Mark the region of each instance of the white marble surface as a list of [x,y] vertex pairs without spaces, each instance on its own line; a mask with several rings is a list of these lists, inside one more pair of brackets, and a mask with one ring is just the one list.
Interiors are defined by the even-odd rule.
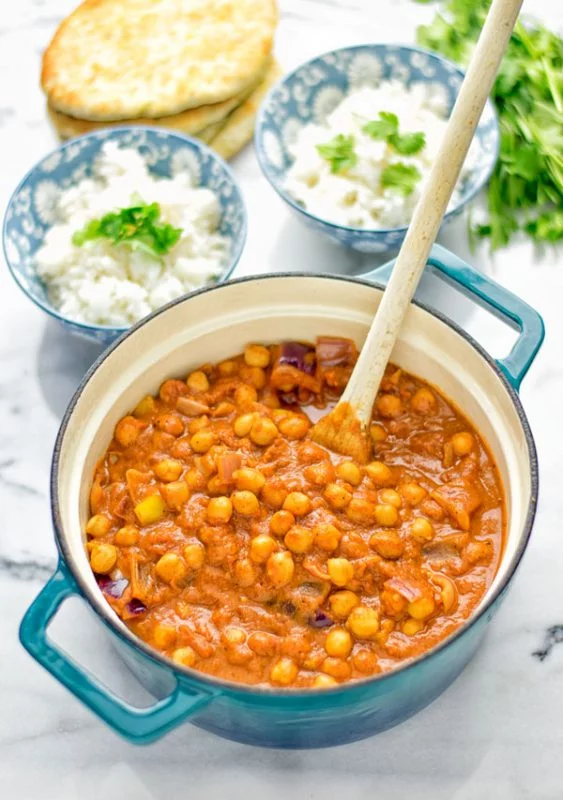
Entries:
[[[148,800],[184,796],[212,800],[253,797],[328,800],[338,797],[423,800],[561,800],[563,796],[563,646],[554,645],[542,660],[532,654],[550,639],[563,641],[562,537],[563,495],[561,484],[563,372],[562,251],[538,255],[527,243],[516,244],[490,260],[484,252],[470,257],[462,220],[444,235],[443,242],[528,300],[544,315],[548,333],[545,345],[523,385],[522,396],[537,441],[541,472],[541,498],[534,533],[524,563],[481,651],[459,680],[432,706],[408,722],[371,740],[322,752],[274,752],[232,744],[187,726],[150,748],[138,749],[119,740],[27,656],[16,639],[20,617],[54,567],[54,549],[49,518],[48,473],[52,445],[65,406],[96,349],[68,338],[21,294],[3,267],[0,276],[0,798],[24,800],[114,800]],[[38,79],[40,54],[60,18],[72,8],[75,0],[2,0],[0,11],[0,208],[23,173],[56,143],[46,119]],[[336,46],[369,41],[412,41],[416,23],[430,17],[432,8],[403,0],[282,0],[282,16],[277,43],[279,58],[287,69],[315,54]],[[262,178],[251,146],[234,162],[250,211],[249,240],[238,274],[290,269],[360,272],[370,268],[370,259],[340,251],[301,228]],[[126,673],[112,655],[99,628],[78,601],[65,608],[56,624],[56,637],[77,657],[124,691],[130,691]],[[510,339],[497,323],[444,291],[429,296],[456,317],[497,356],[506,353]],[[553,26],[563,31],[563,11],[560,0],[537,0],[527,6]]]

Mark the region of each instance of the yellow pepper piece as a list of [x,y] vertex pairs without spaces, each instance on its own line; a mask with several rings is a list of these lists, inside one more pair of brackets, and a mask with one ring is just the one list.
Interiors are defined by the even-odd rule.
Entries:
[[143,525],[149,525],[157,522],[165,515],[166,506],[162,498],[159,494],[154,494],[146,498],[135,506],[135,513],[139,521]]

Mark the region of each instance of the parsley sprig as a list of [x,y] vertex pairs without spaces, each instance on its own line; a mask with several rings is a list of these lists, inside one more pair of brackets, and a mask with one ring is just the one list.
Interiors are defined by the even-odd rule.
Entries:
[[355,166],[357,162],[357,156],[354,150],[355,141],[353,135],[339,134],[327,143],[317,145],[316,149],[323,158],[331,163],[331,173],[337,173]]
[[382,187],[391,189],[405,196],[412,194],[418,182],[421,178],[421,174],[417,167],[413,165],[408,165],[400,162],[389,165],[382,170],[380,181]]
[[384,140],[402,155],[414,155],[424,148],[426,142],[425,133],[420,131],[403,134],[399,133],[399,119],[394,113],[383,111],[379,113],[379,119],[370,121],[363,126],[362,130],[371,137],[378,140]]
[[90,241],[103,238],[108,239],[115,245],[124,245],[129,247],[133,250],[141,250],[154,259],[161,260],[162,256],[168,253],[177,242],[182,234],[182,228],[177,228],[168,223],[159,223],[161,210],[158,203],[146,204],[139,200],[138,204],[109,213],[100,218],[89,221],[84,227],[73,234],[72,241],[74,245],[81,246]]
[[[500,157],[488,188],[488,218],[485,224],[475,226],[472,232],[480,237],[490,237],[492,250],[506,245],[516,231],[522,230],[537,242],[557,242],[563,240],[563,39],[541,25],[519,21],[514,30],[491,95],[498,111],[501,133]],[[468,62],[485,19],[490,0],[448,0],[442,4],[443,13],[438,13],[430,25],[419,27],[417,37],[418,43],[462,64]]]

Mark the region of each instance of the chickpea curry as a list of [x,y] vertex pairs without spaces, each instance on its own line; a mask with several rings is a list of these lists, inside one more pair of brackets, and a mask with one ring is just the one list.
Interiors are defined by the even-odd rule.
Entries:
[[86,526],[89,561],[107,601],[136,635],[177,663],[226,680],[277,687],[322,688],[392,670],[434,647],[468,618],[491,583],[500,560],[505,520],[503,493],[498,471],[485,443],[466,418],[434,388],[390,364],[374,407],[371,431],[376,459],[364,466],[324,449],[310,440],[311,419],[339,399],[358,356],[353,341],[321,336],[314,346],[294,341],[272,346],[248,345],[243,354],[214,365],[205,364],[184,379],[165,380],[156,397],[146,396],[129,415],[118,421],[110,447],[96,469],[90,496],[91,514]]

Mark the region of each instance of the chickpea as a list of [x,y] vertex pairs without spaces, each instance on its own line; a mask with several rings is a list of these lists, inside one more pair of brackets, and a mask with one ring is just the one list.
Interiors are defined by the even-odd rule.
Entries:
[[232,505],[237,513],[242,516],[248,517],[258,515],[260,508],[260,504],[255,494],[254,495],[251,491],[244,490],[240,491],[236,491],[231,494]]
[[103,514],[96,514],[89,519],[86,526],[86,532],[91,536],[96,538],[101,537],[108,533],[112,525],[111,520]]
[[278,430],[274,422],[268,418],[256,418],[252,424],[250,431],[250,438],[256,445],[265,446],[271,444],[278,435]]
[[424,499],[427,493],[425,489],[415,482],[409,482],[401,485],[399,488],[399,492],[407,504],[411,506],[416,506]]
[[412,636],[421,631],[424,627],[424,622],[418,619],[411,618],[404,621],[401,628],[403,633],[409,636]]
[[115,544],[121,547],[134,546],[138,540],[139,532],[137,527],[133,525],[126,525],[117,531],[114,538]]
[[454,452],[459,457],[467,455],[470,453],[474,446],[475,440],[471,433],[467,432],[455,433],[451,440]]
[[107,574],[114,568],[117,560],[117,551],[116,547],[110,544],[100,543],[96,543],[92,549],[90,556],[90,564],[93,571],[99,574]]
[[178,481],[176,482],[168,483],[166,486],[162,487],[162,491],[165,501],[169,508],[179,511],[187,501],[190,495],[190,489],[186,481]]
[[184,558],[188,566],[193,570],[198,570],[203,566],[205,559],[205,549],[203,545],[199,543],[193,543],[185,546],[183,552]]
[[429,520],[423,517],[416,517],[412,522],[410,528],[410,535],[420,543],[424,543],[433,539],[435,533],[433,525]]
[[315,527],[315,536],[314,541],[315,545],[326,551],[331,552],[338,548],[342,534],[338,528],[332,524],[328,523],[322,523]]
[[279,423],[279,429],[282,435],[288,439],[293,440],[303,439],[307,435],[310,425],[309,421],[304,417],[293,414],[292,415],[281,419]]
[[378,525],[389,527],[396,525],[398,521],[399,517],[397,510],[394,505],[386,504],[377,504],[375,507],[375,518]]
[[334,483],[330,483],[326,488],[323,495],[331,507],[336,510],[343,510],[350,502],[353,496],[345,488]]
[[404,613],[407,603],[406,599],[402,597],[399,593],[390,588],[384,588],[380,595],[381,609],[390,616],[399,617]]
[[155,470],[156,475],[164,482],[172,482],[177,480],[182,473],[183,469],[182,463],[176,460],[167,458],[162,460],[156,465]]
[[185,427],[183,422],[180,417],[175,414],[169,413],[164,413],[159,415],[158,415],[155,421],[156,426],[159,430],[176,437],[181,436],[184,432]]
[[215,408],[212,413],[212,417],[216,418],[224,417],[228,416],[236,410],[235,405],[227,401],[221,401]]
[[114,435],[118,443],[123,447],[128,447],[136,441],[140,433],[144,428],[146,424],[130,416],[126,416],[117,423]]
[[356,486],[360,484],[362,480],[362,474],[360,468],[352,461],[343,461],[337,466],[336,471],[337,476],[342,480],[354,486]]
[[188,432],[192,435],[208,427],[209,417],[205,414],[191,420],[188,424]]
[[191,647],[187,646],[175,650],[172,655],[173,661],[180,665],[190,667],[194,665],[197,657],[196,653]]
[[285,535],[295,523],[295,518],[293,514],[286,510],[280,510],[273,514],[270,520],[270,529],[273,534],[280,536]]
[[168,552],[163,555],[158,561],[155,566],[155,570],[158,576],[167,583],[171,583],[179,581],[186,577],[187,571],[185,563],[176,553]]
[[219,363],[217,367],[219,374],[223,377],[229,377],[233,376],[237,373],[238,369],[238,364],[234,361],[229,359]]
[[407,607],[408,612],[413,619],[421,620],[425,620],[433,614],[435,610],[435,601],[430,597],[425,596],[410,602]]
[[290,492],[287,496],[283,504],[283,509],[290,512],[295,516],[304,516],[310,512],[311,508],[311,501],[308,496],[301,492]]
[[233,511],[233,504],[229,498],[224,496],[220,496],[209,500],[206,511],[206,515],[209,522],[214,523],[227,523],[230,521]]
[[257,495],[261,490],[267,480],[259,470],[246,467],[244,467],[234,471],[233,476],[237,489],[242,490],[247,490]]
[[351,676],[351,667],[347,662],[335,657],[329,656],[322,661],[321,670],[336,679],[345,680]]
[[235,567],[235,577],[239,585],[246,588],[252,585],[256,580],[256,571],[252,563],[249,559],[245,558],[236,562]]
[[248,413],[240,416],[235,419],[233,426],[234,431],[237,436],[241,438],[248,435],[254,422],[256,418],[256,415],[252,413]]
[[207,492],[210,496],[215,497],[222,495],[225,495],[229,488],[225,482],[217,475],[213,475],[207,483]]
[[239,373],[240,377],[245,383],[250,384],[259,390],[263,389],[266,385],[267,381],[266,374],[262,368],[258,367],[252,367],[245,364],[240,368]]
[[282,507],[288,494],[287,490],[281,485],[277,485],[273,483],[267,482],[262,490],[261,497],[262,501],[271,507],[278,509]]
[[289,530],[284,539],[284,542],[287,548],[292,552],[296,554],[303,554],[310,551],[312,548],[314,535],[312,530],[296,525]]
[[389,418],[394,418],[400,415],[403,409],[401,400],[397,395],[389,394],[380,394],[376,401],[376,407],[382,417]]
[[410,402],[412,410],[422,415],[430,415],[434,413],[437,405],[436,398],[433,392],[427,388],[423,387],[423,388],[418,389],[412,397]]
[[318,486],[323,486],[335,480],[336,475],[334,467],[331,461],[327,459],[319,463],[311,465],[305,468],[304,475],[307,481]]
[[375,445],[379,444],[387,438],[387,434],[385,430],[381,425],[375,423],[370,426],[370,433],[372,440]]
[[250,406],[254,403],[256,403],[258,398],[257,391],[255,387],[247,384],[239,385],[235,391],[234,400],[239,407]]
[[338,586],[345,586],[354,577],[354,570],[351,562],[344,558],[332,558],[327,560],[327,568],[331,581]]
[[332,688],[338,685],[338,681],[334,678],[329,675],[323,674],[319,674],[315,679],[313,683],[313,688]]
[[373,534],[369,541],[369,546],[385,559],[397,559],[403,554],[404,548],[404,544],[401,538],[397,532],[393,530],[381,530]]
[[350,654],[353,646],[353,641],[348,631],[343,628],[336,628],[330,631],[325,641],[325,648],[328,655],[331,656],[344,659]]
[[188,377],[186,382],[189,389],[194,393],[201,393],[209,391],[210,385],[208,379],[204,372],[200,371],[193,371]]
[[391,505],[398,509],[402,508],[402,499],[400,495],[396,490],[392,489],[382,489],[378,494],[379,503]]
[[372,482],[375,486],[382,486],[392,480],[392,473],[389,467],[380,461],[373,461],[365,467],[365,471]]
[[227,645],[232,645],[241,644],[245,642],[247,637],[245,630],[239,627],[233,626],[228,626],[224,631],[223,637]]
[[346,509],[346,515],[351,521],[361,525],[366,525],[373,524],[375,513],[375,507],[367,498],[361,497],[352,497],[352,498]]
[[372,651],[365,649],[360,649],[353,655],[353,663],[357,670],[365,674],[373,674],[377,665],[377,657]]
[[155,647],[161,650],[167,649],[175,643],[177,636],[176,630],[174,626],[161,623],[156,625],[153,631],[153,643]]
[[215,442],[215,435],[211,429],[206,429],[204,428],[193,435],[190,440],[190,444],[193,450],[197,453],[202,454],[206,453]]
[[248,366],[255,367],[266,368],[270,362],[270,352],[267,347],[260,345],[248,345],[244,351],[244,358],[245,362]]
[[269,558],[267,562],[267,573],[272,583],[277,587],[281,587],[290,583],[293,577],[295,566],[291,553],[286,550],[281,552],[273,553]]
[[266,534],[260,534],[251,540],[249,554],[251,560],[256,563],[265,563],[276,549],[276,543],[273,538]]
[[296,679],[298,672],[298,667],[292,659],[287,657],[282,657],[274,665],[270,673],[270,679],[274,682],[286,686],[292,684]]
[[373,637],[379,631],[379,616],[376,610],[362,605],[358,605],[352,611],[348,617],[346,625],[357,638],[366,639]]
[[354,608],[359,605],[359,598],[355,593],[349,590],[343,590],[332,594],[329,598],[329,602],[332,614],[339,618],[347,618]]

